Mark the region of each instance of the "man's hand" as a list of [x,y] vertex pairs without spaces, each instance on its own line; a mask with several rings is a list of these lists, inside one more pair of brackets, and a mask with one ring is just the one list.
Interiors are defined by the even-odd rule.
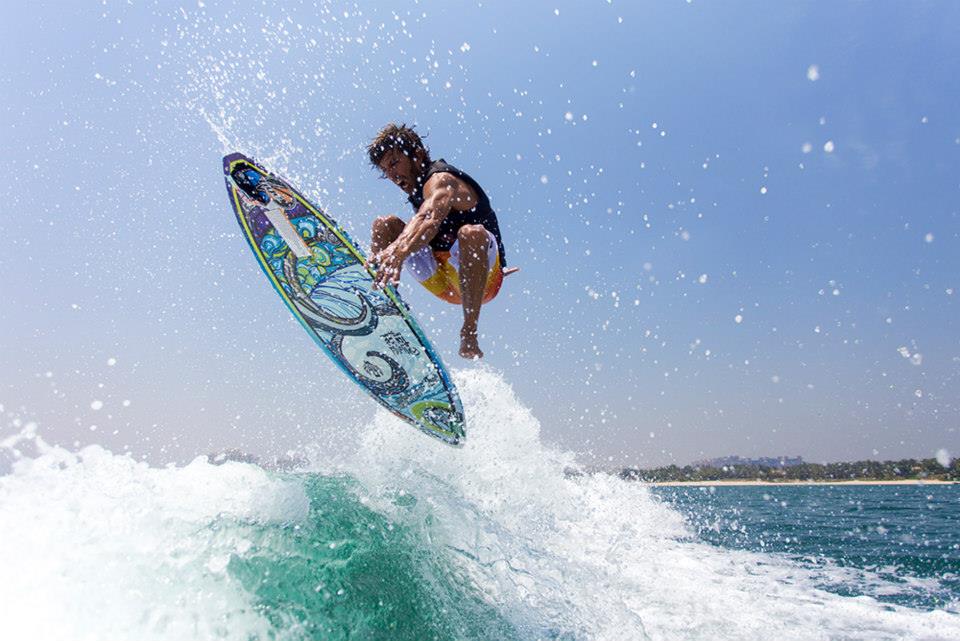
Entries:
[[444,172],[433,175],[425,184],[423,189],[424,202],[397,238],[388,246],[371,258],[371,264],[375,266],[374,288],[381,288],[389,284],[398,285],[403,262],[406,257],[428,245],[438,232],[442,224],[456,203],[458,210],[464,211],[476,205],[477,198],[471,187],[451,173]]
[[378,289],[390,284],[395,286],[399,284],[402,267],[405,257],[399,252],[395,243],[390,245],[374,256],[370,261],[376,268],[373,285],[374,289]]

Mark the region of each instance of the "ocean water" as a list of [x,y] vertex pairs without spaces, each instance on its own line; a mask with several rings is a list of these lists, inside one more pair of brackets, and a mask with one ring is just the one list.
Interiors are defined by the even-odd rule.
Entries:
[[299,640],[304,639],[545,639],[582,640],[677,639],[960,639],[960,610],[957,599],[957,492],[952,488],[722,488],[715,491],[652,489],[603,474],[572,475],[574,456],[541,443],[537,421],[498,375],[485,369],[454,373],[470,419],[469,442],[463,449],[451,449],[426,439],[381,412],[357,436],[357,447],[336,454],[317,448],[302,471],[282,472],[234,461],[216,465],[201,457],[182,467],[155,468],[94,446],[73,452],[46,445],[33,425],[2,441],[7,453],[19,452],[12,472],[0,478],[0,631],[2,639],[171,639]]
[[699,539],[718,546],[774,554],[821,575],[819,587],[841,595],[868,595],[881,602],[931,610],[941,608],[957,613],[960,594],[960,485],[833,485],[662,487],[655,490],[668,504],[682,511]]

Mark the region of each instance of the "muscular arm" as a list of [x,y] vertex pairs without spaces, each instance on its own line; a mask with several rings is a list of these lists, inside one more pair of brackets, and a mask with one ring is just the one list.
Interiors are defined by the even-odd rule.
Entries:
[[457,177],[447,172],[433,175],[424,186],[424,201],[417,212],[394,242],[372,258],[377,267],[377,271],[374,277],[374,288],[398,283],[403,261],[414,252],[428,245],[438,232],[442,222],[452,210],[466,210],[476,206],[477,197],[472,188]]
[[444,172],[433,175],[424,186],[424,202],[398,238],[393,243],[396,254],[403,259],[425,246],[436,236],[442,222],[452,210],[466,210],[476,206],[476,196],[470,186],[451,173]]

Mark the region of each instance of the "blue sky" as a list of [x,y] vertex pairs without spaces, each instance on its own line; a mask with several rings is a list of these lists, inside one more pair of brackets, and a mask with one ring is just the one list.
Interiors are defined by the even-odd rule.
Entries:
[[[287,3],[282,9],[242,3],[128,3],[23,5],[16,30],[0,44],[0,140],[9,173],[0,226],[4,236],[0,398],[7,420],[37,420],[50,441],[101,444],[167,460],[230,446],[267,453],[294,448],[313,439],[311,405],[341,414],[344,425],[363,423],[374,407],[321,362],[300,390],[290,387],[313,346],[266,286],[234,225],[220,175],[220,156],[235,149],[256,156],[297,184],[365,243],[373,216],[408,212],[402,193],[369,168],[362,148],[391,119],[417,125],[435,154],[469,171],[485,187],[500,216],[510,264],[523,267],[481,317],[488,365],[500,371],[543,424],[543,437],[602,461],[651,465],[732,453],[747,455],[801,454],[811,460],[932,456],[939,448],[960,452],[959,206],[960,64],[953,26],[960,23],[960,7],[954,3],[598,2],[573,3]],[[404,292],[450,367],[463,367],[455,352],[459,312],[408,286]]]

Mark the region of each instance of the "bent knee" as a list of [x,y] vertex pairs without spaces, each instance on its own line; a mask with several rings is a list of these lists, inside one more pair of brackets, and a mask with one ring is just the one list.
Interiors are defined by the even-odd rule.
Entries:
[[488,232],[484,226],[479,224],[463,225],[458,231],[458,238],[461,243],[477,243],[486,241]]
[[402,230],[405,225],[403,221],[399,217],[391,215],[377,217],[373,222],[372,227],[375,232],[382,232],[392,230]]

